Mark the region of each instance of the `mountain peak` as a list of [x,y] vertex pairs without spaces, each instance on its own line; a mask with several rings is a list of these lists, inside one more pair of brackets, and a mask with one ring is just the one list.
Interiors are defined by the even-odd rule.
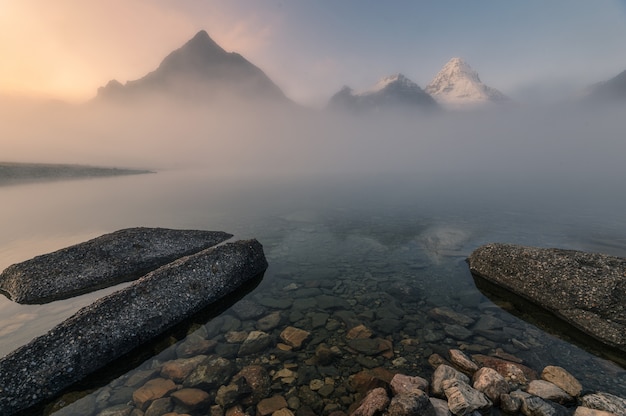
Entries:
[[481,82],[477,72],[465,61],[459,57],[454,57],[443,67],[440,73],[445,73],[450,76],[454,76],[459,77],[463,76],[471,79],[476,82]]
[[491,102],[499,102],[509,100],[506,96],[497,90],[482,83],[477,72],[465,61],[462,58],[456,57],[448,61],[426,88],[426,92],[430,94],[440,103],[448,106],[457,107],[462,107],[470,105],[483,104]]
[[155,93],[170,97],[198,100],[214,100],[217,95],[244,98],[268,98],[282,102],[289,102],[280,89],[257,67],[237,53],[227,52],[212,39],[205,30],[201,30],[183,45],[166,56],[156,69],[138,80],[128,81],[124,86],[118,82],[110,83],[105,87],[99,89],[98,95],[121,98]]
[[217,44],[208,34],[205,30],[200,30],[197,34],[183,45],[179,50],[189,50],[193,51],[197,53],[205,53],[209,52],[226,53],[226,51]]
[[382,78],[372,87],[361,92],[355,92],[350,88],[345,86],[337,93],[332,97],[329,103],[329,108],[342,109],[359,112],[370,111],[390,110],[394,108],[403,107],[410,110],[420,109],[425,110],[433,110],[438,108],[436,102],[415,83],[401,73],[397,73]]
[[374,87],[373,87],[364,93],[381,91],[386,88],[391,84],[395,83],[398,84],[412,87],[413,85],[418,86],[416,84],[401,73],[397,73],[381,78]]

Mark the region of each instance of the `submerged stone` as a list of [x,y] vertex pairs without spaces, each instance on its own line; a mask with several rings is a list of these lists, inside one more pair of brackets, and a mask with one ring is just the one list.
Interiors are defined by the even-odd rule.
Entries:
[[0,274],[0,292],[4,292],[17,303],[30,304],[39,304],[67,298],[135,279],[181,257],[193,254],[229,239],[233,236],[224,232],[193,230],[178,230],[162,228],[147,228],[139,227],[120,230],[103,236],[19,263],[10,266]]
[[41,401],[52,397],[67,387],[167,330],[197,312],[239,288],[245,283],[260,275],[267,267],[261,244],[254,239],[221,245],[175,261],[148,274],[129,286],[103,298],[84,308],[48,332],[8,355],[0,360],[0,414],[10,414],[30,407]]

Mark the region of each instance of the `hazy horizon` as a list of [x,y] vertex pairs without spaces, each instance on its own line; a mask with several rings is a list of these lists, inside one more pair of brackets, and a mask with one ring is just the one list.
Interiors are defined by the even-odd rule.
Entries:
[[186,0],[174,3],[142,0],[130,4],[117,0],[96,5],[87,5],[75,0],[62,0],[53,4],[39,0],[27,0],[20,2],[4,2],[0,15],[0,46],[3,51],[3,64],[0,68],[0,95],[42,97],[77,103],[86,101],[95,96],[98,88],[114,78],[123,83],[139,78],[156,68],[161,60],[200,30],[204,30],[227,51],[237,52],[262,69],[293,101],[307,106],[320,107],[345,84],[357,89],[367,88],[386,75],[401,72],[424,88],[451,57],[463,57],[479,73],[483,82],[520,101],[527,102],[561,100],[588,86],[612,78],[626,68],[622,42],[626,35],[626,2],[622,0],[604,0],[597,2],[562,0],[550,3],[531,1],[515,4],[492,1],[469,3],[454,0],[416,3],[403,1],[386,4],[376,2],[254,3],[239,1],[202,3]]

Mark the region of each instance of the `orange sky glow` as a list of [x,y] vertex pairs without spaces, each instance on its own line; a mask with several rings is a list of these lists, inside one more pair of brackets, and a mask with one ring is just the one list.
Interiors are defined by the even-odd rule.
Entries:
[[12,1],[0,0],[0,49],[2,56],[0,63],[0,94],[13,95],[41,96],[82,102],[95,96],[97,89],[113,78],[123,82],[141,77],[155,68],[167,53],[180,46],[200,29],[206,29],[215,40],[227,50],[253,55],[262,50],[271,31],[266,21],[262,23],[252,15],[242,15],[226,7],[210,7],[210,13],[195,13],[167,2],[144,0],[109,0],[105,2],[87,2],[80,0],[34,0]]

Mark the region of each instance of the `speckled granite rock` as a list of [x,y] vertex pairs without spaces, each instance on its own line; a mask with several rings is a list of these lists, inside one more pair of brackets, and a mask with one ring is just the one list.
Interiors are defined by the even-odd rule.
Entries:
[[548,310],[570,324],[607,345],[626,353],[626,259],[599,254],[568,250],[536,248],[505,244],[489,244],[476,249],[468,259],[471,272],[476,276],[516,294]]
[[99,368],[128,352],[238,288],[264,271],[267,265],[261,244],[254,240],[247,240],[223,245],[177,260],[146,275],[127,287],[101,299],[82,309],[44,335],[39,337],[0,360],[0,414],[8,415],[29,407],[60,392],[64,388],[78,381]]
[[120,230],[109,234],[16,264],[10,266],[0,274],[0,290],[16,302],[26,304],[44,303],[70,297],[134,279],[176,259],[216,245],[233,236],[223,232],[195,230],[179,230],[160,228],[147,228],[139,227]]

